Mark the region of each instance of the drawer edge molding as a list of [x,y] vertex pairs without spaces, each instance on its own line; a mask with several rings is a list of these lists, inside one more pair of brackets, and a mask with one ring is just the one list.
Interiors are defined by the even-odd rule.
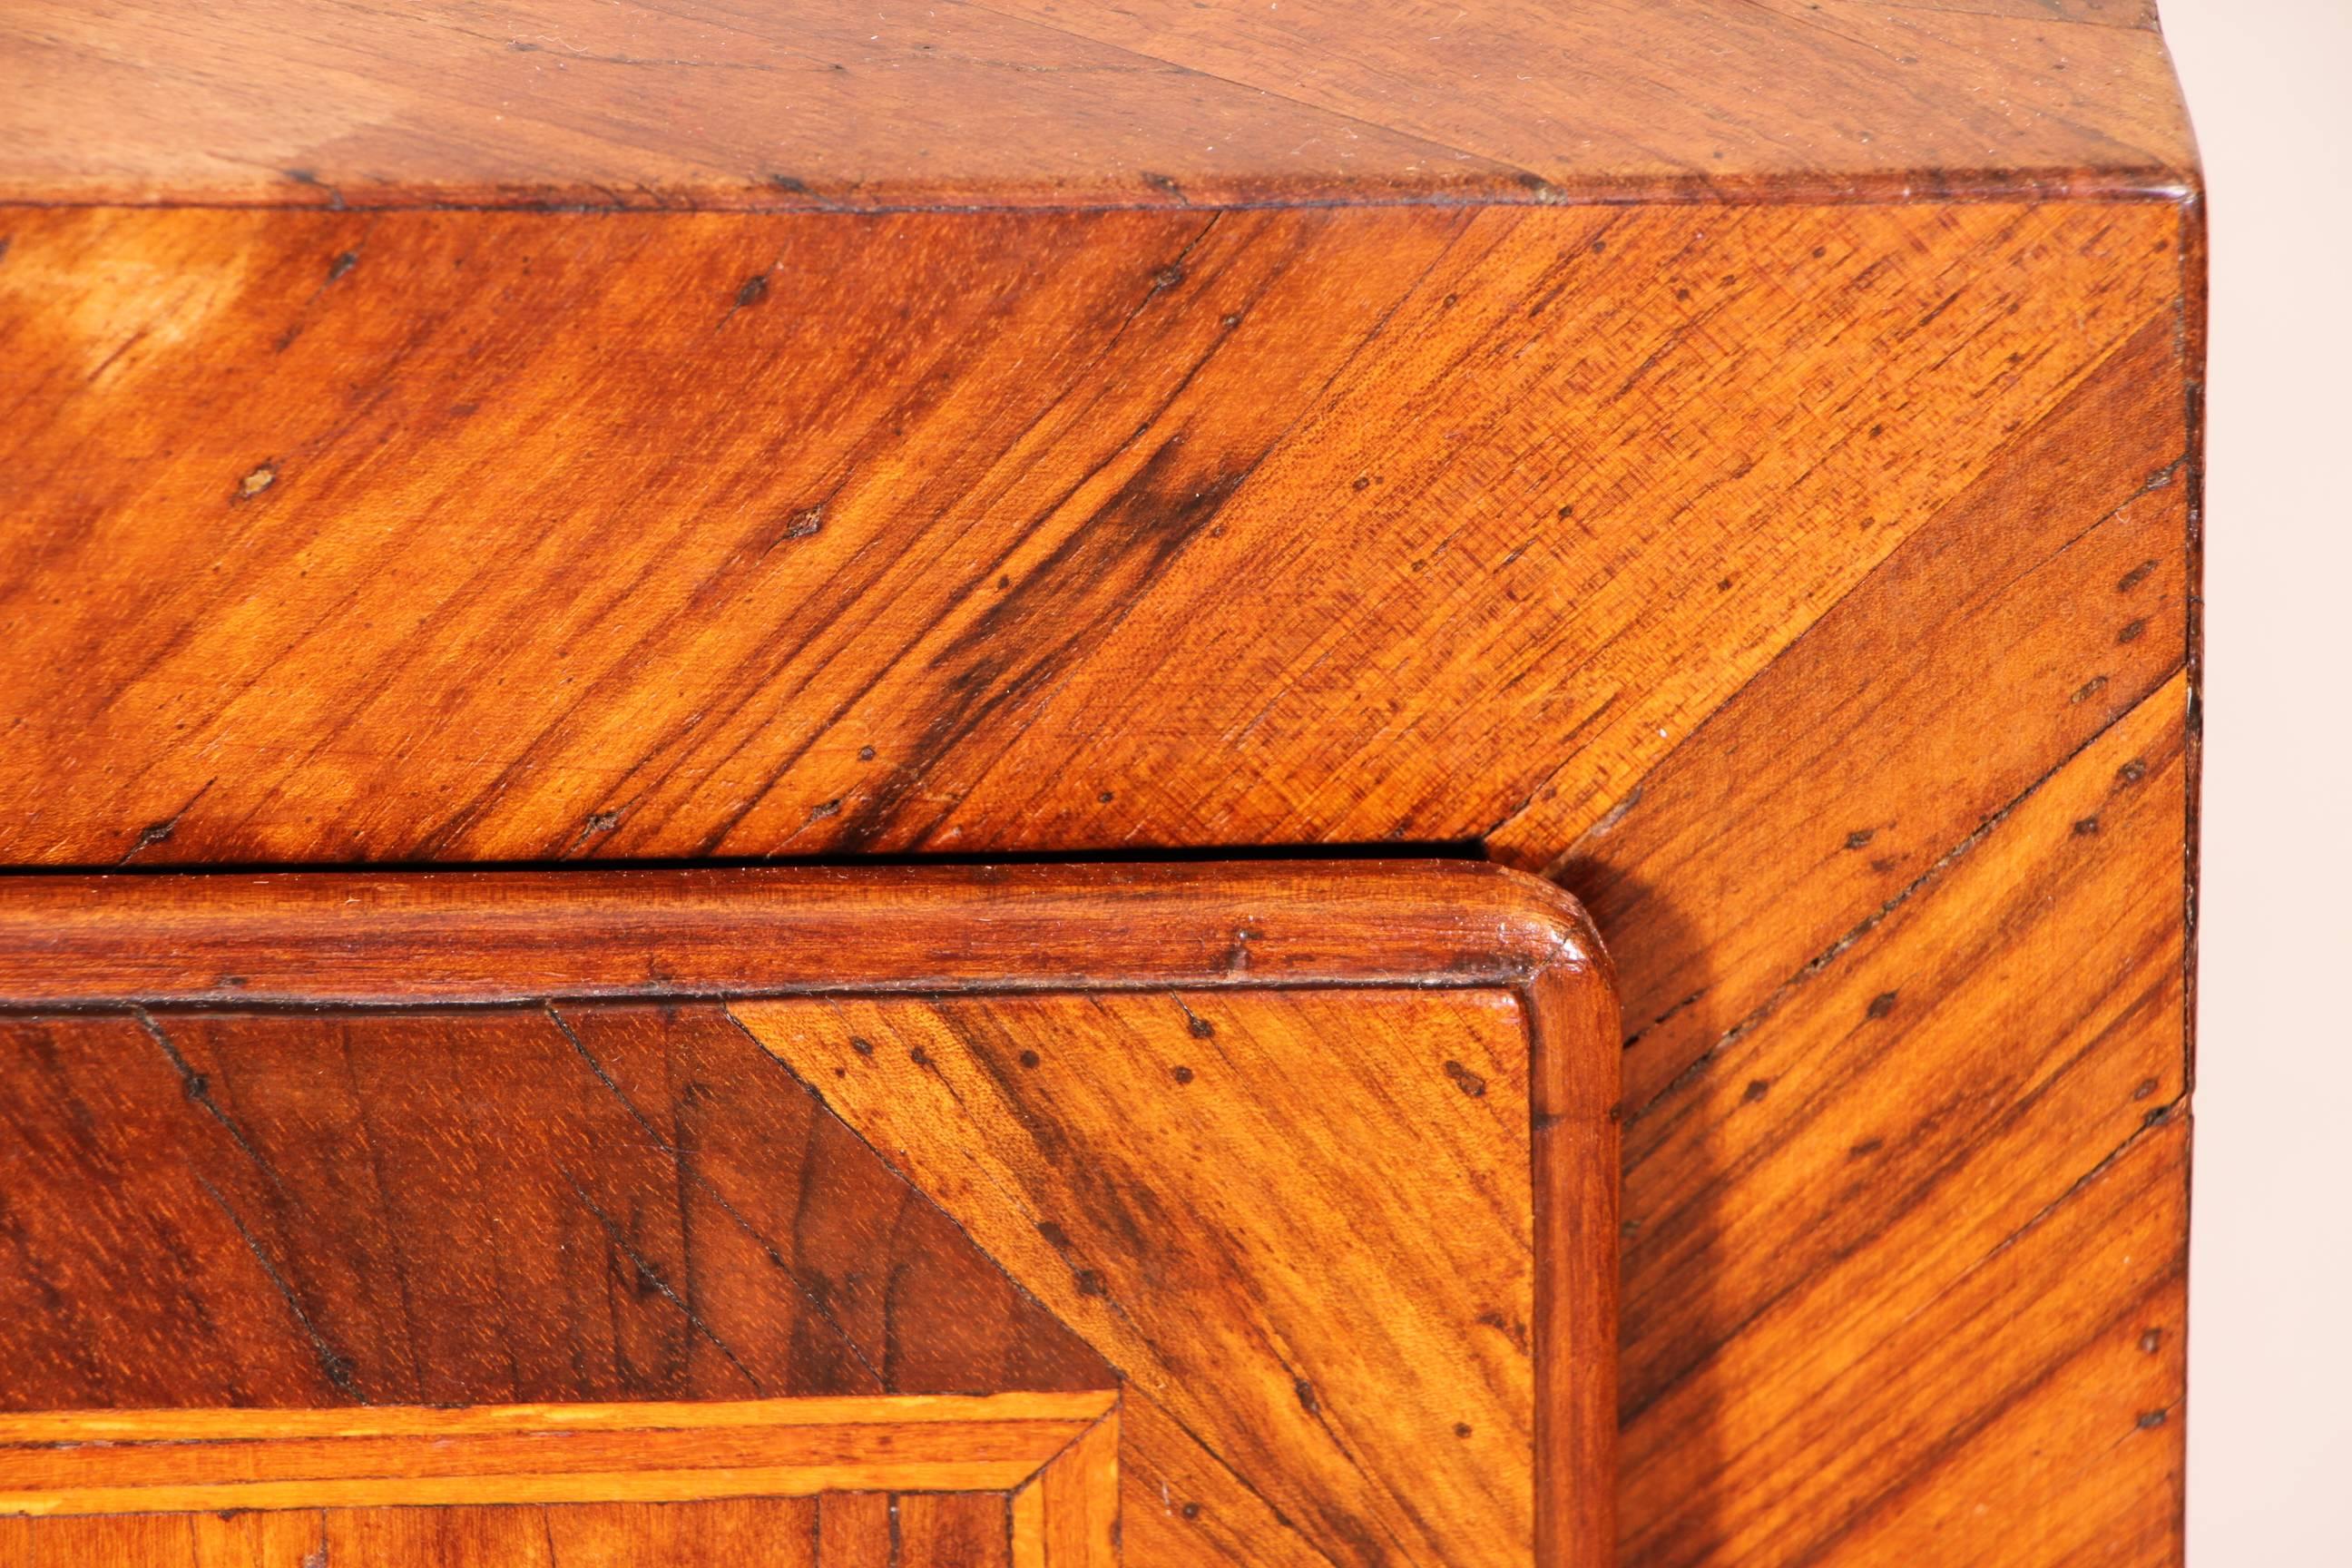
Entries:
[[749,996],[840,993],[1360,984],[1519,985],[1549,972],[1612,979],[1601,945],[1580,905],[1549,882],[1488,862],[1408,859],[887,867],[20,875],[0,879],[0,1008],[142,1004],[404,1006],[623,997]]

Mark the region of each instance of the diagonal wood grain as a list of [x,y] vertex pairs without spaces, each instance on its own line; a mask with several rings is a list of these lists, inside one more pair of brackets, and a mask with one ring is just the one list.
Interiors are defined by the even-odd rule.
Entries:
[[0,1019],[0,1063],[12,1109],[0,1190],[1,1402],[14,1410],[118,1406],[521,1403],[1108,1388],[1110,1373],[713,1007],[376,1013],[98,1015]]
[[[1643,1105],[1717,1039],[1767,1004],[1777,986],[1897,899],[2058,763],[2177,674],[2187,654],[2187,422],[2179,390],[2160,374],[2173,352],[2171,323],[2157,321],[2138,331],[2042,420],[2018,437],[1974,484],[1680,742],[1547,868],[1576,889],[1612,929],[1641,933],[1618,952],[1629,1036],[1627,1096]],[[1548,842],[1548,824],[1533,810],[1500,826],[1492,841],[1502,858],[1519,859]],[[2083,521],[2053,531],[2053,516]]]
[[[1120,1519],[1120,1425],[1117,1415],[1100,1420],[1076,1438],[1016,1491],[1011,1499],[1011,1568],[1114,1568],[1122,1561]],[[957,1563],[943,1562],[940,1568],[961,1568]]]
[[[802,6],[498,5],[305,13],[27,5],[1,27],[0,320],[0,860],[10,867],[792,856],[1469,841],[1564,880],[1599,910],[1627,984],[1626,1561],[1752,1563],[2177,1563],[2196,700],[2202,220],[2194,154],[2147,0],[1316,5],[1004,0],[857,23]],[[207,1397],[320,1402],[354,1372],[285,1311],[314,1290],[255,1175],[166,1079],[109,1085],[74,1064],[148,1048],[122,1023],[7,1027],[70,1090],[31,1144],[80,1183],[148,1182],[174,1160],[239,1174],[232,1209],[98,1204],[95,1256],[0,1199],[1,1308],[74,1325],[12,1363],[29,1384],[146,1399],[172,1353]],[[648,1266],[534,1267],[533,1287],[615,1303],[579,1342],[681,1385],[735,1376],[666,1300],[797,1328],[748,1361],[785,1382],[919,1364],[935,1337],[845,1261],[900,1221],[828,1210],[806,1227],[726,1146],[803,1171],[782,1118],[689,1093],[721,1058],[574,1026],[630,1104],[582,1123],[628,1152],[595,1200]],[[1121,1537],[1140,1561],[1310,1564],[1393,1546],[1269,1502],[1159,1401],[1130,1402]],[[827,1499],[814,1527],[834,1562],[889,1565],[902,1517],[880,1496]],[[119,1309],[157,1280],[198,1328],[165,1344]],[[413,1388],[431,1365],[398,1350],[363,1365]],[[500,1376],[488,1333],[446,1346]],[[982,1361],[1045,1342],[991,1331]]]
[[[37,419],[0,435],[3,795],[27,806],[0,821],[0,855],[15,864],[747,855],[1473,838],[1510,819],[1515,859],[1548,864],[1809,625],[1860,584],[2179,297],[2180,219],[2168,207],[2056,203],[1818,212],[1738,207],[689,219],[215,212],[55,212],[13,217],[0,308]],[[935,281],[878,314],[905,255],[937,256]],[[2146,476],[2135,462],[2089,503],[2104,510]]]
[[[734,1014],[1064,1320],[1127,1376],[1128,1515],[1154,1515],[1128,1542],[1130,1562],[1197,1561],[1213,1542],[1237,1563],[1406,1561],[1467,1564],[1524,1562],[1532,1532],[1532,1259],[1525,1023],[1509,993],[1398,990],[738,1003]],[[1249,1496],[1244,1520],[1222,1511],[1234,1489]],[[1211,1490],[1155,1492],[1205,1473]]]
[[1107,1387],[1107,1368],[1030,1297],[1016,1290],[929,1200],[887,1168],[815,1097],[798,1093],[736,1027],[702,1014],[689,1029],[662,1008],[564,1008],[576,1044],[614,1091],[646,1120],[688,1178],[721,1211],[703,1222],[740,1227],[786,1265],[803,1294],[888,1389],[975,1394],[1009,1389],[1074,1390]]
[[[2186,684],[2176,677],[2042,784],[1972,846],[1827,964],[1796,977],[1774,1007],[1670,1089],[1628,1128],[1624,1367],[1626,1562],[1884,1562],[1937,1517],[1994,1561],[2059,1563],[2107,1526],[2161,1560],[2170,1526],[2147,1523],[2147,1502],[2178,1486],[2179,1429],[2138,1418],[2178,1404],[2185,1146],[2173,1128],[2186,1104],[2181,934],[2176,908],[2151,895],[2179,852]],[[2120,1358],[2104,1386],[2042,1386],[2091,1344],[2152,1333],[2142,1355]],[[1970,1476],[2003,1476],[1997,1510],[1963,1507]]]

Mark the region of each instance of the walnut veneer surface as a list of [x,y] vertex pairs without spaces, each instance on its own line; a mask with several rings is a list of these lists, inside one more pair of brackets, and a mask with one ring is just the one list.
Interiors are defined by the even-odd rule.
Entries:
[[[393,1568],[540,1539],[556,1561],[719,1568],[730,1530],[782,1530],[793,1563],[855,1498],[884,1508],[891,1564],[925,1539],[909,1516],[945,1508],[977,1531],[940,1562],[1055,1568],[1291,1563],[1372,1552],[1459,1568],[1601,1563],[1613,1546],[1617,1015],[1605,962],[1580,910],[1549,884],[1491,865],[1394,862],[16,878],[0,921],[0,1562],[116,1549],[139,1568],[257,1558],[257,1568],[293,1568],[304,1547]],[[306,1516],[252,1540],[205,1521],[252,1510]],[[810,1498],[816,1509],[741,1516],[706,1504]]]
[[[0,43],[0,863],[18,868],[668,860],[1412,844],[1487,855],[1579,894],[1614,952],[1624,999],[1621,1551],[1627,1564],[2177,1563],[2180,1545],[2204,227],[2195,156],[2153,16],[2138,0],[1659,0],[1577,5],[948,4],[916,12],[746,4],[87,8],[5,0]],[[1394,1540],[1324,1532],[1288,1562],[1418,1561]]]

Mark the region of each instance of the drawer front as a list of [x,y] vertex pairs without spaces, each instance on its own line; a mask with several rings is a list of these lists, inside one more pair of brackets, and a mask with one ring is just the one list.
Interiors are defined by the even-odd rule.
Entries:
[[[1347,1560],[1378,1539],[1407,1562],[1459,1566],[1605,1562],[1613,1498],[1616,1036],[1611,980],[1580,910],[1538,882],[1469,862],[1260,866],[24,879],[0,921],[0,1073],[7,1080],[9,1268],[0,1285],[0,1555],[116,1541],[126,1563],[239,1562],[505,1563],[509,1540],[544,1541],[553,1562],[723,1563],[762,1532],[820,1544],[817,1561],[1096,1565]],[[153,1515],[187,1517],[152,1551]]]

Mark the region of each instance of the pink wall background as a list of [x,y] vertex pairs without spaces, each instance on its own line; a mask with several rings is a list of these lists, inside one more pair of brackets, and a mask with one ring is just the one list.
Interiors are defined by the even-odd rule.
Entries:
[[2207,521],[2207,679],[2200,1045],[2196,1087],[2189,1358],[2189,1561],[2193,1568],[2352,1564],[2352,0],[2162,0],[2162,15],[2203,150],[2212,226]]

